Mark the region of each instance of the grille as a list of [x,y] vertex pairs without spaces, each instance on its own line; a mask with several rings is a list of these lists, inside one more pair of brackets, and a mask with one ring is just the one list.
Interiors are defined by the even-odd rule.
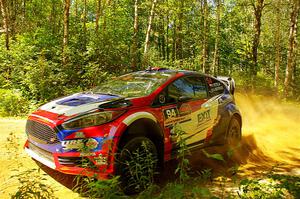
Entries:
[[37,153],[43,157],[53,162],[54,160],[53,161],[53,156],[51,152],[50,154],[50,152],[40,148],[36,146],[29,142],[29,149],[30,149]]
[[93,166],[95,167],[94,165],[88,158],[84,157],[65,157],[59,156],[58,158],[59,164],[66,166],[74,167],[73,166],[88,168],[93,168]]
[[28,120],[26,126],[26,132],[28,133],[29,137],[38,142],[46,144],[51,144],[58,143],[59,141],[56,134],[55,130],[48,126],[38,122],[32,120]]

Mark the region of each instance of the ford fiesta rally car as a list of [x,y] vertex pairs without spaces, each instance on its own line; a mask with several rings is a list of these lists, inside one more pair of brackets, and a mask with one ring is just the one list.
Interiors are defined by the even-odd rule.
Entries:
[[148,70],[127,74],[111,80],[87,92],[78,93],[52,101],[42,106],[36,111],[29,115],[26,127],[27,140],[25,144],[25,151],[35,160],[55,170],[68,174],[91,176],[95,176],[99,179],[106,179],[113,175],[120,175],[121,183],[128,184],[131,178],[130,170],[128,162],[132,161],[138,161],[138,158],[127,154],[138,150],[147,143],[147,152],[157,159],[157,165],[161,165],[165,162],[175,157],[178,150],[177,140],[178,136],[174,130],[175,126],[184,132],[183,136],[189,149],[227,143],[233,143],[241,138],[242,117],[233,99],[234,89],[234,80],[227,77],[214,77],[191,71],[178,71],[165,69],[153,68]]

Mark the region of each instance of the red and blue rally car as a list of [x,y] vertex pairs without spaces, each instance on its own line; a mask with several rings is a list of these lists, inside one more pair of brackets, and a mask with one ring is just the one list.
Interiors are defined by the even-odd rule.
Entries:
[[[165,69],[161,68],[150,68],[150,69],[124,75],[111,80],[87,92],[78,93],[55,100],[42,106],[36,111],[29,115],[26,127],[27,140],[25,146],[25,150],[32,158],[45,165],[62,173],[91,176],[96,175],[100,179],[106,179],[113,175],[120,175],[126,178],[124,168],[127,164],[118,163],[116,154],[121,154],[124,150],[133,151],[140,147],[145,141],[150,147],[151,151],[157,158],[160,164],[175,157],[178,149],[177,142],[177,137],[174,133],[173,129],[176,124],[185,134],[186,144],[190,149],[233,142],[241,138],[242,117],[234,101],[234,80],[227,77],[215,77],[191,71]],[[81,162],[88,162],[88,166],[83,167]]]

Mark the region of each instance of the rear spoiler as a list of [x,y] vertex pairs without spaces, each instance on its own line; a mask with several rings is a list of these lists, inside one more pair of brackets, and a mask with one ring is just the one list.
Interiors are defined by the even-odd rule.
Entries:
[[235,82],[233,78],[224,76],[216,76],[216,78],[222,81],[223,82],[224,82],[228,89],[231,94],[234,95],[235,89]]

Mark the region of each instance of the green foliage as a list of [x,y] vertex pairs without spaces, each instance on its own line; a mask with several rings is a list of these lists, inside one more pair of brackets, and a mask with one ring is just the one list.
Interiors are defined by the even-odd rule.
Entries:
[[184,185],[185,184],[170,183],[166,185],[166,186],[162,192],[159,196],[158,198],[161,199],[181,199],[185,198]]
[[132,187],[138,192],[139,192],[146,189],[147,187],[151,186],[154,182],[154,177],[156,173],[157,159],[154,158],[153,155],[149,149],[148,145],[144,142],[143,141],[141,148],[139,148],[135,151],[131,152],[128,152],[129,157],[130,155],[129,161],[124,162],[128,167],[130,175],[128,182],[129,184],[126,186]]
[[202,149],[202,152],[207,156],[205,157],[209,158],[221,161],[225,162],[225,161],[222,155],[220,154],[210,154],[207,152],[205,151],[207,150]]
[[179,125],[174,125],[173,129],[172,130],[177,140],[178,152],[177,158],[179,159],[179,163],[178,166],[175,171],[175,174],[179,173],[179,179],[181,183],[185,181],[191,177],[188,174],[188,170],[190,169],[189,165],[189,161],[186,156],[191,153],[190,152],[186,142],[186,138],[184,138],[184,136],[186,133],[181,129]]
[[153,184],[149,186],[145,189],[145,190],[138,194],[137,199],[147,199],[152,198],[155,196],[153,195],[158,195],[159,191],[160,191],[160,187],[158,185],[154,184]]
[[298,176],[285,175],[281,174],[276,174],[272,173],[268,175],[270,179],[274,180],[275,181],[279,182],[279,183],[275,185],[280,189],[285,189],[295,198],[300,198],[300,177]]
[[[134,1],[111,1],[103,3],[100,9],[98,27],[97,32],[95,20],[97,13],[96,1],[78,1],[71,3],[69,26],[69,40],[67,48],[68,61],[66,65],[62,66],[63,14],[63,2],[59,0],[46,0],[44,1],[32,1],[25,4],[17,1],[8,5],[8,10],[15,10],[9,13],[10,29],[10,50],[5,50],[5,34],[0,34],[0,88],[9,89],[18,89],[24,98],[36,104],[40,104],[66,94],[88,89],[113,76],[146,68],[150,65],[171,68],[202,71],[204,35],[203,30],[203,6],[199,1],[193,0],[177,1],[173,0],[165,1],[158,1],[155,8],[155,15],[151,28],[149,53],[143,55],[145,39],[152,1],[138,1],[138,10],[137,52],[132,53],[137,55],[137,66],[131,67],[133,35]],[[279,14],[281,21],[279,29],[281,36],[278,41],[280,46],[279,93],[283,92],[283,82],[287,60],[289,16],[289,4],[284,4],[278,8],[277,1],[271,0],[263,11],[260,43],[258,51],[258,77],[252,77],[250,73],[253,38],[253,8],[245,1],[227,0],[221,2],[219,56],[217,74],[226,75],[233,75],[238,85],[274,92],[274,67],[276,59],[276,34],[279,25],[275,22]],[[214,55],[214,49],[217,36],[216,32],[217,26],[216,20],[217,8],[215,2],[208,1],[208,22],[209,26],[207,43],[208,47],[207,64],[211,74]],[[299,65],[296,64],[293,87],[293,97],[297,99],[300,95],[299,78]],[[145,56],[147,65],[143,63]],[[84,19],[85,12],[87,17]]]
[[22,116],[27,115],[31,106],[31,105],[21,94],[18,90],[10,90],[0,89],[0,116]]
[[42,175],[35,169],[29,169],[12,176],[10,177],[17,179],[19,183],[19,185],[16,192],[10,196],[13,199],[33,198],[36,199],[50,199],[56,198],[54,195],[54,189],[52,188],[48,185],[46,183],[47,179],[42,176],[47,174],[42,174]]
[[208,188],[198,187],[194,187],[192,190],[193,199],[194,198],[212,198],[212,194]]
[[[249,90],[249,91],[254,90],[258,93],[261,92],[265,95],[267,94],[272,95],[276,94],[275,93],[275,88],[273,87],[274,83],[274,80],[270,77],[266,76],[262,73],[258,73],[257,76],[250,76],[246,73],[240,72],[234,72],[232,75],[236,82],[237,88],[241,88]],[[281,91],[279,88],[279,92],[282,92],[283,87],[281,87]]]
[[243,199],[253,199],[260,198],[269,199],[282,198],[282,199],[287,197],[287,190],[278,185],[278,182],[274,180],[269,178],[270,179],[259,180],[261,179],[245,179],[240,182],[239,193],[238,193],[240,198]]
[[89,198],[112,198],[110,199],[116,198],[125,197],[119,187],[119,177],[117,176],[110,179],[104,180],[99,180],[95,178],[91,177],[87,177],[77,176],[76,179],[76,185],[73,190],[79,193],[83,196],[85,196]]

